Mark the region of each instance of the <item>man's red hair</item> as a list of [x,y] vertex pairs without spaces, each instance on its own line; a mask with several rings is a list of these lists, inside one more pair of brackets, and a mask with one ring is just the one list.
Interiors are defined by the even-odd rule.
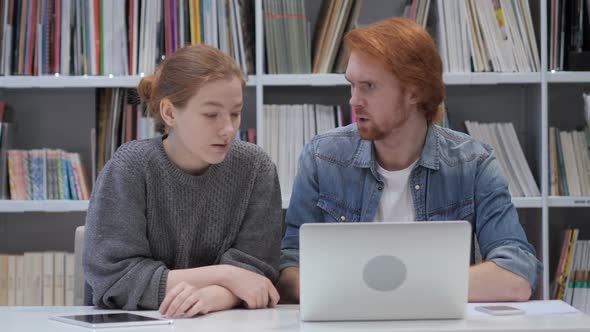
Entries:
[[442,62],[434,42],[430,35],[420,26],[409,20],[401,18],[391,18],[376,23],[370,26],[355,29],[347,33],[344,38],[345,47],[351,52],[358,52],[371,57],[384,64],[393,75],[401,82],[402,86],[413,87],[418,97],[418,106],[424,113],[427,120],[431,121],[438,116],[438,109],[444,98],[445,90],[442,74]]

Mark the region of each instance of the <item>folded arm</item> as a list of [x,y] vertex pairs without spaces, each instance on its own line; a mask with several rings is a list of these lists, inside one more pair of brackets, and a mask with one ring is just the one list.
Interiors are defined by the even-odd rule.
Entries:
[[146,236],[145,196],[143,179],[139,173],[113,159],[106,165],[98,179],[93,192],[86,217],[83,262],[86,280],[93,291],[93,303],[100,307],[130,309],[156,309],[164,297],[169,269],[162,262],[155,260],[151,257],[150,245]]
[[313,141],[306,145],[300,156],[298,170],[294,183],[293,190],[286,216],[286,232],[282,241],[281,254],[281,265],[280,263],[281,274],[277,286],[283,303],[299,303],[299,230],[302,225],[307,222],[321,222],[323,215],[321,209],[317,206],[319,198],[319,184],[317,176],[317,167],[314,157],[314,144]]
[[535,250],[528,242],[523,229],[519,222],[517,211],[512,203],[506,179],[491,149],[490,155],[481,161],[475,178],[475,202],[476,212],[475,229],[484,263],[470,268],[469,301],[527,301],[537,284],[543,266],[535,256]]

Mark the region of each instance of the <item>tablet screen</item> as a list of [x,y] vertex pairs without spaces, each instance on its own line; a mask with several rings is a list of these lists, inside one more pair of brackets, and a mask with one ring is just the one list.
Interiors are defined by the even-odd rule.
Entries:
[[110,314],[101,314],[81,315],[69,316],[63,317],[74,320],[91,324],[119,323],[128,322],[139,322],[158,321],[159,319],[155,318],[137,315],[129,313],[112,313]]
[[97,328],[102,327],[135,326],[167,324],[171,324],[174,322],[169,319],[161,319],[128,313],[107,313],[103,314],[94,314],[50,317],[51,319],[71,324]]

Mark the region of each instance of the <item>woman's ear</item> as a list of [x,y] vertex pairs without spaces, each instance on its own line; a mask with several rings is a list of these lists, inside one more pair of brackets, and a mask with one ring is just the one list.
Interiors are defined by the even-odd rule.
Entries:
[[160,114],[167,127],[174,127],[175,122],[176,118],[176,110],[174,106],[171,101],[167,98],[163,98],[160,102]]

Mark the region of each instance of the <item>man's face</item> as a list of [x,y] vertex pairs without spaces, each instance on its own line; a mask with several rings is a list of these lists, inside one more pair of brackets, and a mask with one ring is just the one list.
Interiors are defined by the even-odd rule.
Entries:
[[351,51],[345,77],[351,84],[351,94],[350,105],[355,112],[359,132],[362,139],[374,141],[385,139],[391,134],[405,125],[412,110],[416,109],[416,103],[411,96],[409,87],[402,87],[400,83],[382,63],[358,51]]

